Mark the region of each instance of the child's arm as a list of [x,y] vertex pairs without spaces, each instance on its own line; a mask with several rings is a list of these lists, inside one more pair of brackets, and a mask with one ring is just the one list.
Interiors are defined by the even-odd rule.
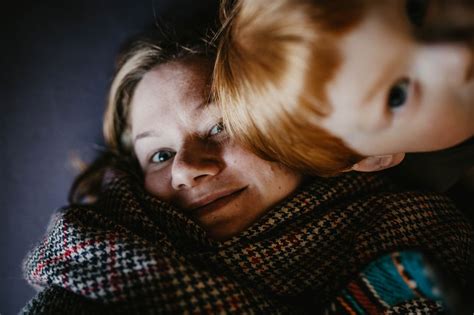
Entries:
[[446,302],[433,278],[433,272],[427,265],[421,254],[417,252],[405,251],[390,254],[373,261],[348,284],[328,306],[325,314],[406,314],[410,313],[423,314],[439,314],[447,311]]

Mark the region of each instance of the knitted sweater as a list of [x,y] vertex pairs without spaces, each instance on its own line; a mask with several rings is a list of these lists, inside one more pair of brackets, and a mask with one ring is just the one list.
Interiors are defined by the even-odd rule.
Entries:
[[[45,288],[24,308],[23,313],[40,314],[66,313],[71,314],[115,313],[120,314],[202,313],[317,313],[346,308],[349,295],[356,296],[353,285],[378,281],[369,270],[380,269],[387,275],[381,283],[397,283],[386,279],[400,276],[387,274],[386,258],[411,250],[424,255],[446,272],[447,277],[460,282],[472,264],[471,246],[473,231],[447,198],[436,194],[398,191],[382,178],[369,174],[347,174],[340,177],[328,179],[314,178],[293,195],[272,209],[245,231],[225,242],[217,242],[209,239],[201,228],[181,212],[147,194],[139,183],[126,176],[117,176],[107,183],[99,201],[91,206],[69,206],[57,213],[44,240],[27,257],[24,268],[27,280],[33,285]],[[442,306],[425,290],[419,294],[396,293],[387,297],[369,286],[365,296],[358,300],[370,299],[378,303],[357,303],[353,314],[402,313],[407,309],[426,310],[430,314],[441,310]]]

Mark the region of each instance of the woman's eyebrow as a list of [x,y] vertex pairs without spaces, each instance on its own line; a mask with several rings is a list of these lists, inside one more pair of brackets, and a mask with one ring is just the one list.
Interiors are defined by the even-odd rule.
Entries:
[[199,105],[198,104],[194,110],[198,110],[201,111],[208,108],[211,105],[215,105],[213,101],[209,99],[204,99]]
[[152,130],[150,130],[138,134],[135,138],[133,142],[135,143],[139,140],[148,137],[159,137],[159,135],[156,131]]

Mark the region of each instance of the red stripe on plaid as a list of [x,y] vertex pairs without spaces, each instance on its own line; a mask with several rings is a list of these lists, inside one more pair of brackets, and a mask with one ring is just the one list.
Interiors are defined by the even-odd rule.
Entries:
[[66,260],[65,257],[69,257],[71,253],[75,253],[79,250],[85,248],[83,247],[91,245],[95,243],[99,243],[101,241],[91,240],[87,240],[89,241],[84,241],[77,244],[67,249],[63,253],[59,255],[48,259],[41,263],[42,262],[40,262],[32,273],[33,278],[34,277],[39,278],[39,274],[43,269],[46,266],[53,264],[53,265],[57,264],[57,262]]
[[[64,258],[69,258],[71,254],[71,249],[69,248],[67,248],[67,224],[65,224],[64,223],[62,232],[63,242],[63,248],[65,248],[66,249],[63,255]],[[62,272],[63,277],[62,281],[65,288],[69,288],[68,281],[69,283],[69,278],[67,274],[68,269],[65,273],[65,271]]]
[[373,315],[377,315],[381,313],[381,309],[380,311],[374,303],[369,299],[356,282],[355,283],[354,281],[349,284],[347,288],[352,295],[362,308],[368,312],[368,314]]
[[[119,301],[126,298],[121,287],[125,281],[132,279],[137,275],[144,277],[153,273],[160,273],[169,270],[169,265],[164,262],[157,261],[155,265],[150,265],[134,272],[134,274],[122,274],[123,277],[119,277],[115,266],[116,260],[116,248],[115,250],[117,236],[113,233],[109,238],[110,246],[110,260],[109,267],[111,272],[107,274],[108,282],[114,295],[114,300]],[[41,263],[38,263],[31,276],[37,279],[41,279],[40,274],[44,268],[52,264],[55,265],[61,261],[66,261],[71,258],[71,255],[76,253],[87,246],[91,246],[103,243],[103,240],[92,240],[83,241],[73,246],[66,247],[62,254],[56,256],[48,259]],[[91,283],[90,286],[82,288],[81,293],[86,296],[90,296],[91,293],[95,293],[102,289],[110,287],[103,280],[101,283],[97,282]],[[66,272],[61,273],[63,285],[67,288],[67,282],[69,278]],[[65,227],[63,229],[64,232]]]
[[[44,241],[43,245],[42,245],[38,259],[39,262],[43,261],[43,260],[45,256],[45,248],[48,246],[49,238],[45,238]],[[38,279],[38,277],[35,270],[32,275],[33,278]],[[41,267],[40,272],[44,267],[42,263],[37,264],[42,266]]]

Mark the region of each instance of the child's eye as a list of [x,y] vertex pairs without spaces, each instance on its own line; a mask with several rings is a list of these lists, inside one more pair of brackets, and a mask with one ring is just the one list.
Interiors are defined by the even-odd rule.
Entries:
[[214,136],[223,132],[225,128],[224,127],[223,122],[220,122],[213,126],[209,132],[209,136]]
[[151,163],[161,164],[161,163],[165,162],[170,159],[174,157],[176,153],[171,151],[159,151],[152,155],[152,156],[150,159]]
[[405,7],[407,16],[410,22],[411,23],[416,27],[421,27],[423,24],[428,11],[429,3],[430,0],[408,0],[406,1],[406,5]]
[[393,109],[399,108],[405,104],[407,100],[409,95],[408,95],[410,83],[410,79],[405,78],[400,80],[394,85],[393,85],[389,92],[387,103],[390,108]]

